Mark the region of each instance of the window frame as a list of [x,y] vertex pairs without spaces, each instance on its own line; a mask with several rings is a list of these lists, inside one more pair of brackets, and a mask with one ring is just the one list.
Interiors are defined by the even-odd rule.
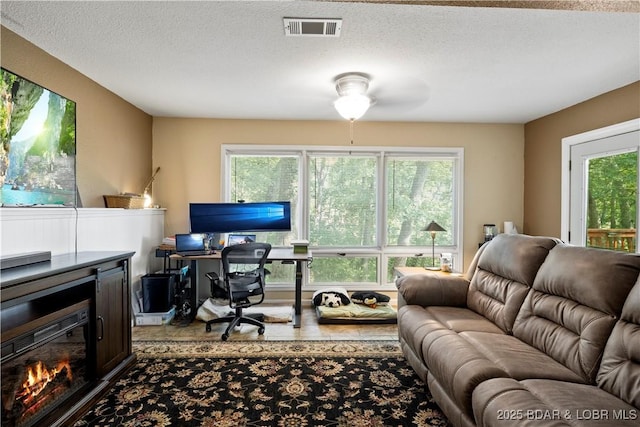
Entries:
[[[455,270],[459,271],[464,264],[463,235],[464,165],[464,147],[433,147],[321,146],[289,145],[268,146],[256,144],[222,144],[221,149],[221,161],[220,176],[222,201],[228,202],[231,194],[231,159],[234,155],[257,156],[293,156],[298,158],[298,186],[299,190],[297,220],[299,234],[297,238],[308,238],[309,228],[308,213],[310,200],[307,188],[309,178],[308,161],[310,155],[371,155],[377,158],[376,185],[376,203],[380,208],[376,211],[377,230],[375,247],[310,247],[314,256],[321,257],[343,256],[356,257],[361,256],[377,258],[377,273],[378,281],[376,290],[395,290],[394,282],[387,282],[389,257],[400,257],[431,256],[431,246],[388,246],[387,227],[383,225],[387,216],[387,176],[389,159],[404,159],[414,157],[440,159],[449,159],[453,161],[453,216],[452,245],[441,246],[435,245],[435,256],[443,252],[452,253]],[[314,290],[331,285],[327,283],[317,286],[309,284],[309,274],[304,274],[303,285],[307,290]],[[358,290],[371,289],[371,283],[353,284],[349,283],[350,290]],[[425,226],[428,222],[428,218],[424,218]]]
[[[617,137],[640,131],[640,117],[627,121],[563,138],[561,149],[561,161],[562,165],[561,176],[561,231],[560,236],[562,240],[579,246],[586,246],[586,227],[584,223],[586,219],[586,213],[581,219],[580,214],[572,211],[572,205],[581,205],[582,203],[576,203],[575,197],[585,197],[584,193],[581,188],[578,192],[575,187],[583,185],[587,177],[581,165],[572,165],[572,161],[579,161],[572,158],[572,149],[582,144],[593,144],[594,150],[590,155],[595,158],[609,153],[611,140],[617,141]],[[572,182],[572,169],[580,172],[582,182]],[[617,153],[639,150],[637,146],[628,146]],[[636,224],[640,223],[640,204],[637,213]],[[640,253],[640,245],[636,245],[636,253]],[[572,227],[575,231],[572,234]],[[640,172],[638,176],[640,182]]]

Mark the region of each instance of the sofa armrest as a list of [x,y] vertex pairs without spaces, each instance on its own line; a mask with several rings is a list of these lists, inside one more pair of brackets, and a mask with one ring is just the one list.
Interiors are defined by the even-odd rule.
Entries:
[[423,274],[414,274],[401,277],[396,280],[396,285],[398,289],[398,305],[419,305],[424,307],[429,306],[451,306],[466,307],[469,282],[465,277],[456,275],[445,275],[434,273],[426,272]]

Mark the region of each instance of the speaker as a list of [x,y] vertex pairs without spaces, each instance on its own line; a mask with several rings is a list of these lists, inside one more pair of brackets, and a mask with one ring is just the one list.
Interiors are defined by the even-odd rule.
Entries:
[[170,274],[155,273],[157,274],[148,274],[141,277],[143,304],[143,312],[148,313],[155,313],[166,312],[170,310],[173,304],[173,297],[175,293],[175,274]]

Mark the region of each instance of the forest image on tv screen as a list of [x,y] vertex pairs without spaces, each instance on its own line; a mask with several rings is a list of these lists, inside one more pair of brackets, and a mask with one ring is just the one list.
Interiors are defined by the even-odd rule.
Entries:
[[22,206],[41,205],[55,205],[76,206],[76,181],[75,166],[76,144],[76,106],[74,102],[4,69],[0,69],[0,92],[2,99],[0,107],[0,139],[0,202],[3,206],[12,205]]

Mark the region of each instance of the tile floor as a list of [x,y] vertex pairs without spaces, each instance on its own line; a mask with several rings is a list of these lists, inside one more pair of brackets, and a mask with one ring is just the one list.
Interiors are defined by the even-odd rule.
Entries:
[[[229,335],[229,340],[243,341],[252,340],[294,341],[315,340],[397,340],[398,336],[397,324],[367,325],[337,325],[319,324],[314,309],[310,307],[304,307],[302,315],[301,328],[294,328],[291,323],[265,323],[265,334],[259,337],[256,326],[250,325],[244,325]],[[205,332],[205,322],[194,320],[191,324],[184,326],[163,325],[159,326],[135,326],[132,330],[133,341],[150,340],[181,340],[185,341],[191,340],[218,341],[228,324],[213,324],[211,332]],[[267,304],[262,304],[266,307],[274,307]],[[284,311],[289,308],[283,306]]]

